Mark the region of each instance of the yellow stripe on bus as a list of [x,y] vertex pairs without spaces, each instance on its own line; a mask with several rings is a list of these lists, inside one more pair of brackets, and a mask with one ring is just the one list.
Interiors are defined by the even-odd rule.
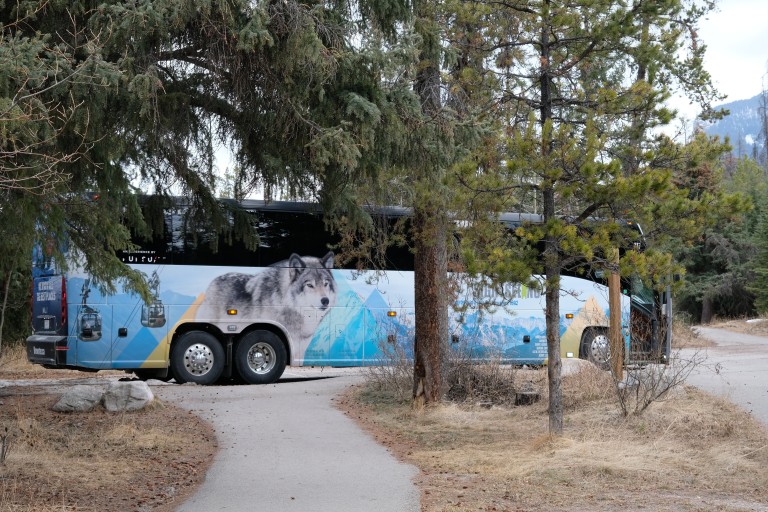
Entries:
[[200,294],[195,301],[167,333],[148,357],[145,363],[142,364],[141,368],[165,368],[168,364],[170,348],[172,338],[172,334],[176,331],[177,327],[183,323],[194,321],[196,316],[197,311],[201,304],[204,298],[204,294]]

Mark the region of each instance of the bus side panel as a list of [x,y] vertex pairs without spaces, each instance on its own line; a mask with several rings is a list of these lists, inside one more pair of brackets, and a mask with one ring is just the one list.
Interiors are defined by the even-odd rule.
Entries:
[[[273,323],[291,335],[290,326],[280,325],[271,315],[277,317],[281,309],[291,308],[300,313],[308,324],[317,325],[309,337],[291,340],[291,365],[354,366],[391,362],[392,357],[412,357],[415,316],[413,272],[388,271],[377,280],[348,270],[333,269],[334,293],[331,307],[324,309],[283,304],[260,308],[258,318],[244,310],[230,317],[224,312],[231,304],[207,304],[207,310],[222,311],[216,320],[198,316],[209,285],[224,274],[256,276],[265,268],[230,267],[134,265],[155,282],[155,298],[147,305],[136,295],[120,289],[113,295],[102,297],[98,290],[89,286],[85,275],[72,275],[68,281],[69,313],[70,319],[68,364],[97,368],[162,368],[167,367],[171,336],[180,323],[213,321],[222,332],[236,336],[255,322]],[[510,285],[505,302],[481,313],[476,307],[468,307],[464,312],[450,311],[451,345],[459,355],[481,358],[499,358],[512,363],[543,364],[547,357],[544,295],[520,285]],[[563,357],[578,357],[582,334],[585,327],[608,326],[607,287],[586,280],[562,277],[560,334]],[[458,303],[470,306],[471,297],[466,291]]]
[[75,366],[92,369],[112,369],[112,344],[111,339],[112,309],[106,302],[106,298],[89,287],[90,281],[81,277],[71,276],[67,281],[68,311],[69,322],[67,364]]
[[390,271],[376,281],[371,280],[371,276],[362,275],[346,270],[333,270],[337,291],[336,305],[325,315],[307,348],[303,365],[356,366],[392,362],[394,345],[399,343],[401,349],[412,344],[413,320],[413,272]]

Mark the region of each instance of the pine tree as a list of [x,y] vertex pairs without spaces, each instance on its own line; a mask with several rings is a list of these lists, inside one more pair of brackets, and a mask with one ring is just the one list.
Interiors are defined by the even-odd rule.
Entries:
[[[640,221],[649,236],[659,235],[688,237],[697,232],[703,213],[717,202],[713,196],[689,197],[686,190],[674,186],[672,179],[679,152],[675,143],[653,131],[674,117],[663,105],[673,86],[686,90],[702,107],[704,116],[712,116],[710,102],[718,97],[701,62],[705,47],[696,38],[696,22],[712,7],[710,3],[637,1],[629,3],[590,1],[577,5],[550,0],[535,2],[507,2],[483,13],[481,48],[486,50],[484,72],[496,76],[494,112],[506,122],[507,138],[497,145],[504,153],[495,160],[504,164],[476,170],[471,180],[462,180],[480,198],[500,193],[512,210],[542,213],[544,225],[520,228],[519,236],[543,247],[543,263],[538,270],[546,276],[545,281],[551,433],[560,434],[563,428],[559,334],[559,283],[562,270],[584,262],[610,269],[612,250],[632,236],[618,228],[624,218]],[[641,254],[628,249],[624,261],[643,274],[660,279],[673,272],[669,256],[652,249]]]

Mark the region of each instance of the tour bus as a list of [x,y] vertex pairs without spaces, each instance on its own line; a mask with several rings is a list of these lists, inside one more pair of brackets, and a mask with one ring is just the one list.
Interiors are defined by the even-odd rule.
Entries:
[[[396,349],[412,358],[415,321],[413,255],[408,247],[392,247],[387,254],[387,268],[368,271],[342,267],[331,249],[334,238],[327,232],[318,206],[306,203],[250,201],[241,202],[259,232],[257,248],[236,241],[215,250],[203,234],[190,232],[185,206],[179,203],[163,210],[164,231],[148,241],[136,240],[138,249],[118,254],[124,263],[145,275],[152,295],[148,302],[118,285],[116,293],[104,295],[77,263],[71,261],[65,273],[43,250],[36,249],[33,265],[33,333],[27,340],[28,361],[50,367],[91,371],[119,369],[141,377],[209,384],[231,378],[250,383],[271,383],[280,378],[286,366],[361,366],[387,363],[390,351]],[[459,285],[456,307],[450,307],[450,339],[445,342],[476,359],[495,358],[508,364],[545,365],[547,350],[543,292],[533,287],[509,283],[493,308],[474,307],[478,299]],[[597,273],[579,277],[566,275],[561,279],[560,322],[562,357],[587,359],[607,367],[609,311],[608,288]],[[669,330],[664,328],[663,297],[636,281],[624,281],[621,312],[626,362],[663,358]],[[535,217],[509,213],[500,219],[512,229],[521,223],[537,221]],[[378,212],[392,220],[409,214],[404,208],[387,208]],[[494,302],[497,298],[491,293],[482,300]]]

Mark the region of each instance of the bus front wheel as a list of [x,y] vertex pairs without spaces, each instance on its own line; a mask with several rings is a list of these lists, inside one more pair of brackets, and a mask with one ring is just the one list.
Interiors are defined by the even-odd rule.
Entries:
[[243,380],[250,384],[267,384],[277,381],[285,369],[287,357],[285,346],[277,335],[269,331],[259,330],[248,333],[238,342],[235,353],[235,365],[238,373]]
[[173,347],[170,364],[172,372],[176,381],[181,384],[189,382],[206,385],[215,383],[221,375],[225,365],[225,354],[222,346],[214,336],[208,333],[200,331],[191,331],[181,336]]
[[610,344],[608,335],[606,330],[595,328],[589,328],[585,330],[582,338],[581,351],[582,358],[586,359],[602,369],[606,370],[610,368]]

